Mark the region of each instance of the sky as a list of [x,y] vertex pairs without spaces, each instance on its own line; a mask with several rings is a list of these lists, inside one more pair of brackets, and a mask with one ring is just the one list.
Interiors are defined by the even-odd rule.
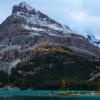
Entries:
[[92,33],[92,34],[96,36],[97,39],[100,39],[100,0],[0,0],[0,23],[1,23],[11,14],[13,5],[17,4],[21,2],[25,2],[27,3],[34,8],[41,11],[42,12],[46,14],[57,21],[63,24],[68,25],[73,29],[76,31],[81,32],[88,31]]

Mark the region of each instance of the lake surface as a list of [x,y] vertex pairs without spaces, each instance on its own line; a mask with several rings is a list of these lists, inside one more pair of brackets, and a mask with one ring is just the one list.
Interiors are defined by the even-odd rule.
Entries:
[[[36,90],[38,91],[28,91],[30,90],[26,91],[22,91],[10,90],[12,91],[8,90],[0,90],[0,100],[100,100],[100,96],[87,96],[87,94],[95,93],[95,91],[69,91],[71,90],[63,91],[52,91],[52,94],[54,94],[50,96],[51,91],[47,90],[49,91],[41,90],[43,91]],[[59,94],[60,93],[75,94],[73,93],[78,94],[79,94],[79,93],[84,95],[86,96],[63,96],[65,97],[61,96],[57,96],[57,94]]]
[[100,96],[76,96],[62,97],[56,97],[42,96],[0,96],[0,100],[100,100]]

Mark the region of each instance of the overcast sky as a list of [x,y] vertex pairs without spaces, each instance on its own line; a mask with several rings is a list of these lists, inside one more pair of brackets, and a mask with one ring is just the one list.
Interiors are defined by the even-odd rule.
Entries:
[[92,32],[99,40],[100,38],[100,0],[0,0],[0,23],[2,23],[6,18],[6,17],[10,15],[12,10],[13,5],[17,4],[24,1],[29,4],[36,9],[39,10],[48,15],[52,18],[61,23],[64,24],[68,25],[77,30],[84,30]]

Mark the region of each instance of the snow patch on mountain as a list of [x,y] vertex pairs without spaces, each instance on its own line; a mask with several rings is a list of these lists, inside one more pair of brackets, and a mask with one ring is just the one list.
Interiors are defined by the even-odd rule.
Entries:
[[25,25],[24,28],[25,29],[32,31],[46,31],[41,28],[32,27]]
[[63,31],[63,29],[62,28],[57,26],[54,24],[48,24],[48,27],[51,28],[55,30]]

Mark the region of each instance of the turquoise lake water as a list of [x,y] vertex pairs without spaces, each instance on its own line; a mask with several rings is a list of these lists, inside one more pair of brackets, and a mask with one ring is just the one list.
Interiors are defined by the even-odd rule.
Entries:
[[70,97],[72,96],[68,97],[46,97],[38,96],[40,97],[32,96],[0,96],[0,100],[100,100],[100,96],[81,96],[79,97],[75,96],[77,97],[74,96]]
[[[5,90],[1,90],[0,93],[0,100],[100,100],[100,96],[68,96],[64,97],[58,96],[48,96],[51,92],[51,91],[11,91],[7,90],[9,91]],[[94,92],[96,91],[67,91],[69,90],[63,92],[72,93],[80,93],[84,94]],[[53,94],[54,94],[54,95],[59,93],[59,91],[52,91]],[[36,96],[38,95],[43,95],[41,96]]]
[[32,95],[49,95],[52,91],[52,94],[56,95],[54,94],[64,93],[68,94],[69,92],[71,94],[76,93],[74,94],[78,93],[79,95],[79,93],[83,94],[90,93],[95,93],[95,91],[73,91],[75,90],[71,91],[69,90],[63,91],[61,91],[57,90],[59,91],[54,90],[56,91],[51,90],[53,91],[47,90],[40,90],[42,91],[37,90],[31,91],[32,90],[22,91],[10,90],[12,91],[8,90],[0,90],[0,95],[24,95],[22,94],[29,95],[27,94]]

